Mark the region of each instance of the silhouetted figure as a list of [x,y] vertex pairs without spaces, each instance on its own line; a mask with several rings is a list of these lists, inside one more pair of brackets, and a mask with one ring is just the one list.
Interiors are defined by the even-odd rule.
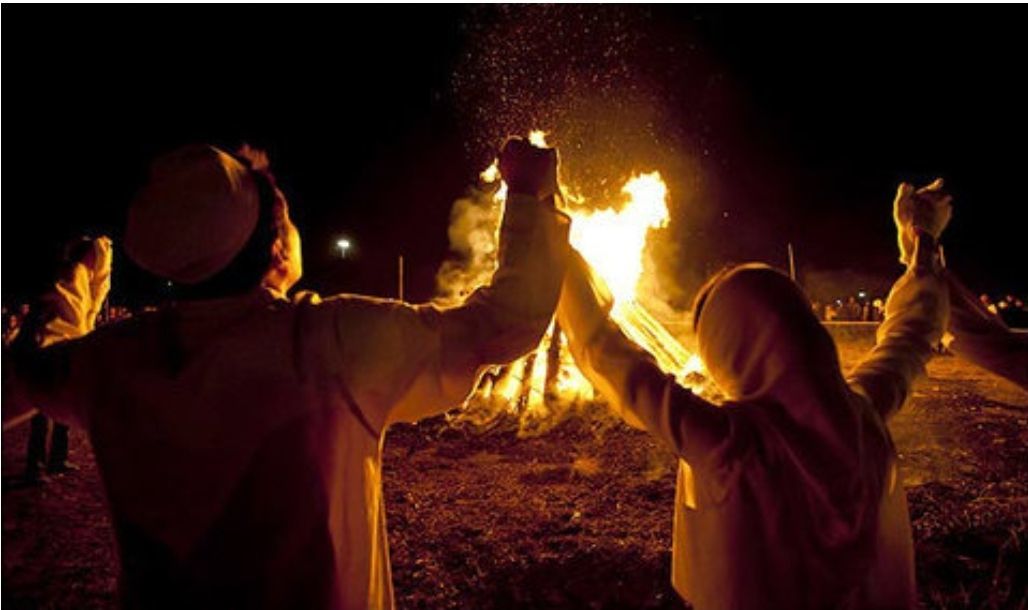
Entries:
[[20,331],[21,321],[19,315],[13,312],[8,312],[5,307],[4,314],[3,347],[8,347],[15,339]]
[[354,295],[340,295],[323,300],[309,292],[286,298],[302,271],[299,234],[288,215],[288,204],[266,168],[266,157],[249,149],[235,156],[210,146],[188,146],[159,159],[129,212],[125,250],[139,266],[176,284],[180,299],[74,341],[20,356],[17,369],[23,401],[87,428],[106,489],[120,550],[122,605],[131,608],[392,608],[393,598],[381,481],[382,437],[391,422],[419,420],[460,405],[488,366],[513,360],[536,346],[552,319],[566,262],[568,220],[554,208],[557,154],[515,139],[500,154],[500,168],[510,190],[500,231],[499,264],[490,284],[472,293],[461,306],[447,309]]
[[825,308],[825,312],[824,321],[830,322],[839,320],[841,303],[834,301],[828,303]]
[[916,608],[912,533],[895,450],[885,422],[902,406],[940,338],[949,305],[936,240],[942,229],[927,225],[919,228],[907,271],[892,287],[876,346],[848,379],[843,375],[833,340],[812,313],[807,298],[790,278],[764,265],[744,265],[713,277],[700,292],[693,309],[698,351],[709,373],[728,401],[715,406],[677,384],[674,377],[663,373],[652,356],[627,338],[608,317],[610,301],[602,284],[579,257],[572,258],[557,313],[576,360],[584,373],[630,424],[646,429],[673,449],[679,457],[672,567],[672,584],[697,610],[761,608],[817,609],[832,608]]
[[[33,314],[38,317],[33,326],[39,330],[32,339],[42,347],[78,336],[93,329],[94,323],[90,322],[82,328],[70,327],[64,321],[70,318],[66,308],[95,307],[95,311],[85,311],[84,319],[94,320],[109,291],[110,283],[110,258],[101,251],[108,250],[110,242],[84,237],[72,241],[65,247],[54,290],[43,298]],[[79,468],[68,460],[69,427],[39,412],[31,418],[29,436],[26,449],[26,463],[24,477],[29,484],[46,482],[48,474],[61,474]]]
[[30,430],[26,454],[26,467],[24,477],[26,481],[34,483],[45,482],[48,478],[43,474],[57,474],[72,470],[77,470],[77,466],[68,462],[68,440],[69,430],[67,426],[53,421],[45,415],[40,413],[33,416],[30,421]]
[[820,301],[816,299],[812,301],[811,307],[812,311],[816,317],[820,320],[825,320],[825,307]]
[[850,296],[847,300],[844,309],[844,316],[846,321],[858,321],[862,320],[863,309],[856,297]]

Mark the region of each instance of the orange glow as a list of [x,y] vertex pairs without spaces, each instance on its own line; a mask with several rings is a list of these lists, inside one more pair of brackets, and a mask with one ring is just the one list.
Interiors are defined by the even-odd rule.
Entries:
[[666,202],[667,188],[658,172],[633,176],[622,188],[622,193],[628,196],[628,201],[619,212],[610,209],[593,212],[572,212],[573,220],[570,235],[571,244],[604,280],[618,303],[628,303],[635,300],[636,289],[643,270],[643,255],[649,230],[665,227],[669,219]]
[[[692,354],[648,312],[638,299],[638,289],[644,270],[647,243],[652,231],[666,227],[670,219],[668,207],[668,188],[659,171],[633,174],[623,185],[621,205],[605,209],[590,209],[582,198],[574,198],[575,209],[564,209],[572,218],[570,242],[608,286],[614,299],[611,317],[622,329],[626,336],[652,354],[662,369],[683,383],[695,386],[704,370],[699,357]],[[564,334],[559,334],[557,347],[552,345],[556,332],[553,324],[533,352],[503,369],[501,376],[483,384],[468,402],[470,414],[465,418],[474,421],[483,420],[502,412],[513,413],[520,418],[522,430],[546,428],[538,423],[556,419],[561,408],[595,400],[593,388],[574,364]],[[480,174],[481,182],[489,187],[493,204],[502,210],[507,192],[495,161]],[[534,146],[547,147],[546,132],[534,129],[527,138]],[[476,251],[495,252],[496,242],[473,244]],[[474,414],[475,405],[487,404],[490,415]],[[557,371],[550,371],[553,353],[557,353]],[[471,293],[474,285],[449,292]]]
[[548,146],[546,139],[547,133],[541,130],[532,130],[528,136],[528,141],[534,146],[542,148],[547,148]]

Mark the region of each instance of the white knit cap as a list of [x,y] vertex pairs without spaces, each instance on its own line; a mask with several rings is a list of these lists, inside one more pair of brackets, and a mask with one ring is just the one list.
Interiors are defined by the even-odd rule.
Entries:
[[259,195],[256,183],[249,169],[232,156],[211,145],[188,145],[161,157],[153,163],[147,183],[136,197],[129,210],[125,239],[126,255],[140,267],[158,276],[183,284],[195,284],[211,277],[226,267],[245,245],[255,229],[259,214]]

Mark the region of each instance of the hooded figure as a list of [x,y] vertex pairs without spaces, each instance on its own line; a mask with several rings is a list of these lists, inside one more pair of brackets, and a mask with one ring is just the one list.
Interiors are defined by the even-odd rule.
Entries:
[[914,378],[921,372],[943,330],[948,307],[946,289],[932,248],[925,248],[891,292],[876,347],[848,380],[843,375],[833,341],[811,311],[808,299],[788,277],[764,265],[743,265],[714,277],[701,292],[693,315],[700,354],[711,376],[729,400],[717,407],[680,386],[606,317],[609,303],[600,284],[581,257],[573,256],[558,309],[559,322],[568,334],[572,352],[585,374],[628,422],[659,437],[681,457],[677,482],[672,577],[676,590],[699,610],[734,609],[912,608],[916,605],[912,539],[904,492],[897,475],[895,451],[885,422],[904,402]]
[[[552,205],[557,155],[514,140],[502,152],[499,163],[510,188],[500,232],[499,264],[490,285],[478,289],[459,307],[447,309],[353,295],[322,299],[308,293],[290,300],[284,295],[299,277],[299,235],[289,219],[285,201],[256,156],[244,160],[209,146],[186,147],[159,161],[130,212],[125,249],[139,265],[180,285],[192,297],[44,350],[20,352],[15,360],[20,404],[31,404],[88,430],[109,502],[120,550],[122,606],[132,608],[392,608],[393,599],[381,482],[381,451],[385,431],[392,422],[422,419],[460,405],[486,366],[512,360],[537,345],[553,315],[566,263],[567,221]],[[68,328],[90,329],[92,320],[68,319]],[[66,309],[70,318],[82,317],[90,307]]]

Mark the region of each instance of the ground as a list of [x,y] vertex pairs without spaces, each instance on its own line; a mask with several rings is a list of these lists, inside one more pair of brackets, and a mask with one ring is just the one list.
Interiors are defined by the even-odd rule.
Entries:
[[[606,421],[575,419],[535,438],[519,439],[511,426],[499,425],[487,431],[455,428],[440,420],[391,429],[385,447],[385,491],[397,602],[401,608],[686,608],[669,586],[671,524],[675,474],[673,457],[644,434]],[[1028,599],[1028,395],[1011,384],[951,357],[936,358],[909,404],[891,423],[908,492],[916,546],[919,593],[926,608],[1027,608]],[[86,437],[73,432],[72,455],[83,469],[35,489],[16,484],[27,430],[24,426],[3,435],[3,603],[5,608],[111,608],[115,601],[117,562],[101,489]],[[851,362],[867,345],[842,337],[839,347],[845,362]]]

